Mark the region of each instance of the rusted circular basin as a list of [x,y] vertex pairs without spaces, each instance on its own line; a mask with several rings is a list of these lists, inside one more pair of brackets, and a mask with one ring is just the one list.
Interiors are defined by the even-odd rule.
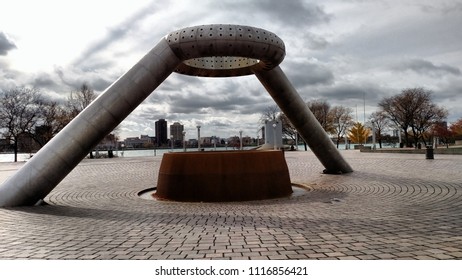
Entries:
[[157,190],[154,196],[159,199],[179,201],[193,201],[214,202],[260,200],[281,197],[290,195],[292,191],[288,168],[282,151],[215,151],[209,152],[168,153],[163,155],[158,177]]

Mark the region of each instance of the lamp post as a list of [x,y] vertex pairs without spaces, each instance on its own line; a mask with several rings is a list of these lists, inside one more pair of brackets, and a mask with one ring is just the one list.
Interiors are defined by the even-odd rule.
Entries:
[[[261,134],[258,134],[262,131],[263,127],[262,127],[258,129],[256,133],[257,133],[257,142],[256,147],[258,148],[260,145],[260,140],[259,135]],[[262,139],[263,140],[264,140],[263,136]]]
[[173,153],[174,148],[173,135],[170,135],[171,152],[172,151]]
[[185,131],[182,132],[183,140],[183,152],[186,152],[186,141],[185,137],[186,133]]
[[345,136],[345,150],[348,150],[349,147],[348,142],[348,136],[345,134],[344,138]]
[[375,120],[373,119],[371,120],[372,128],[372,140],[373,144],[372,149],[375,150],[376,148],[376,135]]
[[201,126],[198,125],[197,127],[198,141],[197,139],[198,143],[198,151],[202,150],[201,149],[200,136],[200,130]]
[[296,131],[295,134],[295,150],[298,151],[298,131]]
[[276,135],[276,130],[277,124],[275,123],[274,122],[272,126],[273,128],[273,141],[274,145],[273,149],[276,150],[277,150]]
[[243,130],[239,131],[240,137],[240,150],[242,150],[243,149],[242,136],[243,131],[241,131]]

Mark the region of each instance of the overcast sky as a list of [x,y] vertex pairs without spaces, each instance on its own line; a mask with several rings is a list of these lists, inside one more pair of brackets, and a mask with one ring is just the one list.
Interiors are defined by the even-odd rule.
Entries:
[[[187,26],[216,23],[248,25],[269,30],[283,39],[286,47],[286,55],[281,67],[304,100],[325,99],[333,105],[344,105],[358,111],[359,121],[363,121],[364,97],[366,104],[366,117],[377,109],[377,104],[382,98],[400,93],[404,88],[423,87],[433,92],[433,101],[448,109],[450,122],[462,117],[462,1],[449,0],[381,1],[367,0],[306,0],[230,0],[210,1],[198,0],[157,1],[141,0],[118,1],[88,0],[2,0],[0,11],[0,90],[19,86],[35,87],[55,99],[64,99],[86,81],[98,94],[130,68],[168,33]],[[144,134],[154,135],[154,121],[164,117],[170,124],[176,121],[183,123],[187,132],[187,138],[195,138],[197,124],[202,126],[201,135],[226,137],[236,135],[242,129],[245,135],[256,137],[261,111],[275,103],[254,76],[231,78],[198,78],[173,74],[122,123],[120,134],[122,138]]]

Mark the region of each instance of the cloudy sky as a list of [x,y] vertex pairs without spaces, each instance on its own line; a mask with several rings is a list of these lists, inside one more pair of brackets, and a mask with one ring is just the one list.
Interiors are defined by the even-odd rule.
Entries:
[[[450,122],[462,117],[462,1],[450,0],[367,0],[268,0],[190,0],[132,0],[126,1],[78,0],[2,0],[0,11],[0,90],[19,86],[36,87],[53,99],[64,100],[85,81],[98,93],[102,91],[131,67],[168,33],[187,26],[216,23],[248,25],[270,30],[283,39],[286,47],[286,56],[281,67],[304,100],[325,99],[333,105],[344,105],[358,111],[359,121],[363,121],[365,99],[366,116],[377,109],[376,105],[382,98],[400,93],[403,88],[423,87],[432,91],[434,102],[448,109]],[[123,122],[119,133],[122,138],[144,134],[154,135],[154,121],[163,117],[170,123],[177,121],[183,123],[190,138],[194,138],[196,125],[202,125],[202,136],[234,136],[242,129],[245,135],[256,137],[261,112],[275,103],[254,76],[231,78],[197,78],[173,74]]]

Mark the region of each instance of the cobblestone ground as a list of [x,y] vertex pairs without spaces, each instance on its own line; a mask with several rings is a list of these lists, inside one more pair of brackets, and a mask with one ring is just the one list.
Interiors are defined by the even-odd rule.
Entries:
[[[287,152],[286,157],[293,182],[305,187],[294,187],[294,195],[286,198],[254,202],[226,203],[185,203],[158,201],[140,198],[137,192],[155,186],[161,157],[103,159],[83,161],[45,200],[50,205],[34,207],[0,208],[0,259],[462,259],[462,156],[436,155],[434,160],[426,160],[424,155],[361,153],[357,151],[341,151],[356,172],[345,175],[323,175],[322,166],[311,152]],[[0,177],[10,173],[18,164],[0,164]]]

